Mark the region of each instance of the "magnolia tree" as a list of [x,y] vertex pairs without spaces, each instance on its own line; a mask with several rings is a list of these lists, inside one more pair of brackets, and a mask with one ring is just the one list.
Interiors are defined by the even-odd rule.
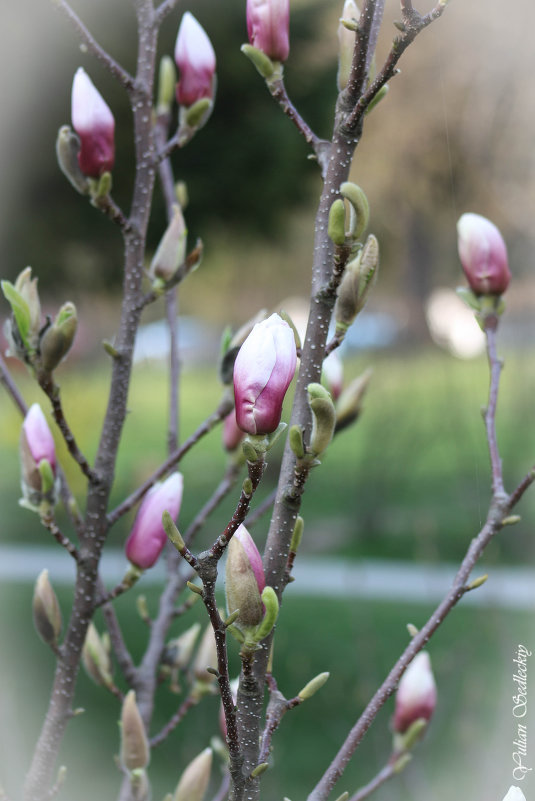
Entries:
[[[307,141],[323,180],[312,245],[310,312],[303,343],[290,319],[281,312],[256,317],[225,341],[219,371],[224,390],[210,417],[181,444],[177,436],[176,291],[201,260],[202,244],[188,246],[181,191],[176,191],[171,156],[199,134],[208,121],[215,101],[216,57],[208,35],[188,10],[182,16],[173,60],[164,56],[157,70],[155,58],[158,32],[179,0],[135,0],[139,39],[136,75],[129,74],[97,42],[65,0],[55,0],[88,51],[106,67],[123,88],[132,108],[135,146],[135,177],[130,210],[122,210],[112,198],[115,116],[83,68],[75,73],[72,89],[72,125],[59,128],[56,154],[61,170],[83,199],[119,226],[124,242],[124,288],[114,344],[104,345],[113,364],[108,403],[93,464],[85,457],[66,417],[54,371],[68,353],[77,331],[75,305],[66,301],[53,320],[42,318],[36,280],[29,267],[1,287],[12,311],[6,327],[10,355],[22,360],[44,393],[43,404],[28,408],[2,359],[2,381],[23,415],[20,443],[23,502],[77,565],[71,612],[63,633],[60,608],[46,569],[38,576],[32,611],[37,632],[57,658],[49,704],[24,785],[24,801],[45,801],[59,792],[66,774],[56,761],[75,708],[77,675],[81,662],[102,691],[114,694],[121,719],[118,797],[123,801],[148,799],[151,794],[150,754],[207,694],[220,694],[223,744],[219,750],[223,778],[215,798],[254,801],[262,796],[262,775],[268,770],[276,733],[285,713],[312,697],[328,679],[328,672],[312,677],[294,698],[285,698],[277,686],[271,649],[281,598],[290,580],[305,525],[299,511],[311,469],[317,467],[334,436],[344,436],[358,416],[369,377],[366,373],[340,394],[340,378],[321,368],[326,357],[336,351],[365,303],[377,276],[380,246],[373,234],[366,235],[369,213],[366,195],[347,178],[366,116],[383,96],[406,47],[445,10],[445,0],[423,15],[403,0],[398,30],[384,65],[375,66],[374,55],[385,0],[364,0],[361,10],[350,0],[340,9],[338,90],[331,141],[319,139],[299,114],[285,88],[283,66],[290,53],[288,0],[247,0],[248,43],[242,47],[279,106]],[[504,241],[492,222],[474,213],[462,215],[458,225],[459,256],[469,285],[462,293],[486,335],[491,386],[484,417],[491,463],[492,497],[485,522],[470,544],[449,591],[420,631],[409,625],[410,640],[318,780],[307,776],[309,801],[326,801],[384,702],[396,692],[391,755],[373,779],[351,796],[351,801],[363,799],[402,770],[433,716],[437,695],[429,654],[422,650],[456,604],[486,578],[470,579],[472,569],[490,541],[517,518],[511,513],[535,477],[531,471],[511,493],[505,490],[494,422],[501,365],[496,354],[496,334],[510,275]],[[165,295],[171,341],[169,454],[163,463],[114,509],[109,503],[126,411],[135,336],[144,308]],[[236,456],[210,499],[181,534],[176,526],[186,478],[177,470],[184,455],[218,424],[222,424],[224,446]],[[169,566],[157,613],[148,630],[146,650],[136,665],[113,606],[158,559],[166,548]],[[106,588],[98,573],[101,557],[113,524],[137,506],[137,515],[124,549],[131,566],[115,589]],[[166,801],[201,801],[209,786],[213,754],[208,746],[176,775],[178,784]],[[48,411],[87,483],[83,515],[56,456],[54,438],[43,410]],[[176,683],[181,672],[185,700],[160,731],[152,723],[162,678]],[[157,175],[165,197],[168,224],[152,260],[147,257],[146,236]],[[250,512],[276,439],[286,439],[276,494]],[[219,532],[208,550],[197,553],[194,540],[211,513]],[[262,514],[271,516],[263,556],[247,527]],[[199,597],[206,608],[205,628],[187,621],[187,612]],[[240,680],[230,680],[228,648],[240,647]],[[221,559],[226,554],[224,611],[215,600]],[[281,422],[282,405],[297,372],[289,427]],[[214,515],[222,499],[235,495],[235,510],[229,520]],[[58,526],[54,510],[61,502],[69,515],[70,531]],[[108,632],[99,632],[91,619],[101,608]],[[180,637],[170,638],[170,625],[184,615]],[[506,799],[524,799],[521,790],[512,786]],[[178,126],[174,122],[174,100],[178,103]]]

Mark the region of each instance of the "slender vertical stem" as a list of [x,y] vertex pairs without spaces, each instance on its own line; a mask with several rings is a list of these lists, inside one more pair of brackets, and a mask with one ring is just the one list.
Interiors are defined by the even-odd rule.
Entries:
[[502,466],[498,448],[496,430],[496,416],[499,382],[503,364],[497,355],[496,340],[496,330],[497,318],[492,317],[487,320],[485,329],[490,376],[489,398],[484,417],[492,472],[492,489],[494,498],[504,493]]

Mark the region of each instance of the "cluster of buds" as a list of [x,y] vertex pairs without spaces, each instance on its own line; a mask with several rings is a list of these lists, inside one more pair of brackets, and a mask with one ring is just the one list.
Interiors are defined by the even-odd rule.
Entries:
[[23,498],[20,503],[34,511],[44,512],[55,504],[57,491],[56,482],[56,474],[57,470],[54,440],[40,405],[36,403],[31,406],[26,415],[21,429],[20,442],[21,485]]
[[67,302],[59,310],[53,322],[48,318],[46,324],[42,326],[40,301],[37,286],[37,278],[31,278],[31,268],[27,267],[19,275],[14,284],[5,280],[1,282],[2,290],[11,307],[12,313],[11,318],[6,321],[4,332],[9,344],[9,355],[16,357],[27,364],[39,375],[49,375],[59,364],[67,354],[73,343],[77,327],[77,313],[73,303]]
[[261,556],[250,534],[244,526],[240,525],[230,541],[226,566],[226,592],[227,610],[232,622],[229,629],[244,646],[244,650],[254,650],[259,642],[271,632],[278,614],[278,600],[273,588],[266,585]]
[[234,381],[235,411],[237,424],[242,431],[253,436],[271,434],[278,428],[281,417],[283,400],[295,373],[297,359],[294,333],[291,327],[277,314],[273,314],[268,319],[256,324],[238,352],[234,366]]
[[125,546],[126,556],[135,567],[141,570],[146,570],[155,564],[167,541],[167,536],[162,523],[162,515],[166,510],[174,521],[178,517],[183,493],[183,476],[177,472],[172,474],[163,482],[159,482],[152,487],[145,496],[138,511],[134,524]]

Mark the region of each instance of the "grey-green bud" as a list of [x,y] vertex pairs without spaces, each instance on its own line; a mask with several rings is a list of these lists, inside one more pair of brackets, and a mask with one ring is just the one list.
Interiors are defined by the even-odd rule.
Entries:
[[339,246],[344,245],[346,237],[345,230],[345,218],[346,214],[344,201],[340,199],[336,199],[330,207],[328,223],[328,235],[335,245]]
[[345,182],[341,184],[340,190],[342,197],[348,200],[354,213],[352,217],[350,228],[350,234],[354,239],[358,239],[368,226],[370,213],[368,200],[363,190],[357,184],[350,182]]
[[74,188],[83,195],[89,194],[90,186],[88,179],[83,173],[79,165],[78,156],[80,149],[80,140],[77,134],[68,126],[63,126],[59,129],[56,144],[56,153],[59,167]]
[[47,644],[53,646],[57,645],[62,626],[62,622],[61,613],[56,595],[48,578],[48,570],[44,569],[39,575],[35,585],[32,606],[33,619],[36,630],[43,641]]
[[313,421],[310,439],[310,451],[315,455],[319,455],[323,453],[331,442],[335,427],[336,421],[336,414],[335,407],[329,392],[320,383],[310,383],[307,388],[310,409],[311,409]]
[[42,368],[47,372],[53,371],[59,364],[69,351],[73,343],[77,328],[77,313],[75,305],[71,302],[67,302],[60,309],[53,323],[45,332],[42,337],[40,342],[41,364]]

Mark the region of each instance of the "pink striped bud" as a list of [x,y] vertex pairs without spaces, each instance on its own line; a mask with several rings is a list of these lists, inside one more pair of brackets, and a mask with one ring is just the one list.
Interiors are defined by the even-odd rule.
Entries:
[[246,12],[248,35],[250,44],[261,51],[274,61],[285,62],[289,54],[289,0],[247,0]]
[[256,324],[238,352],[234,367],[234,385],[236,416],[238,426],[247,433],[254,435],[273,433],[280,422],[284,397],[294,375],[297,357],[293,330],[276,314],[272,314],[268,319]]
[[157,483],[145,496],[138,511],[133,527],[125,547],[126,555],[130,562],[142,570],[152,567],[157,560],[167,541],[167,537],[162,522],[163,511],[168,511],[174,521],[178,517],[183,491],[183,477],[179,472],[171,474],[163,483]]
[[201,25],[190,12],[184,12],[177,36],[174,55],[177,66],[180,72],[179,80],[176,89],[176,95],[179,105],[189,107],[202,98],[212,99],[214,94],[214,80],[216,65],[216,56],[210,40]]
[[115,122],[112,112],[100,94],[83,68],[79,68],[75,75],[72,88],[71,105],[72,126],[80,138],[80,148],[78,159],[82,173],[88,177],[97,178],[113,168],[115,157],[114,132]]
[[263,606],[261,594],[265,586],[265,579],[261,556],[251,536],[243,524],[238,527],[229,544],[226,568],[226,591],[227,607],[229,615],[239,609],[239,615],[236,622],[237,627],[251,627],[259,624],[263,616]]
[[477,214],[467,213],[461,216],[457,224],[459,257],[470,287],[476,295],[502,295],[508,287],[511,278],[511,274],[509,269],[506,245],[498,228],[488,219]]
[[236,421],[236,414],[234,409],[223,419],[223,429],[222,433],[223,445],[225,449],[230,452],[235,451],[238,447],[244,436],[244,432],[239,427]]
[[396,702],[393,726],[395,732],[402,734],[417,720],[422,718],[428,721],[432,717],[436,704],[437,696],[434,678],[428,653],[422,651],[414,657],[400,680],[396,696]]

